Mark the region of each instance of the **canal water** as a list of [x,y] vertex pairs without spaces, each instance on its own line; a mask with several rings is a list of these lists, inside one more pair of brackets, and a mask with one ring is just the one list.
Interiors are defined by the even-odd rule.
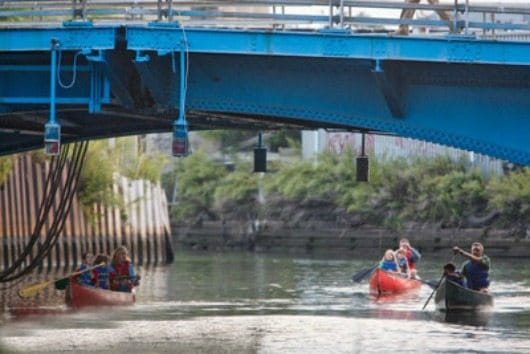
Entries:
[[[414,296],[383,299],[369,298],[367,282],[352,284],[352,274],[375,263],[378,259],[330,259],[299,256],[243,253],[193,253],[177,252],[175,263],[169,266],[141,268],[142,281],[137,293],[137,303],[132,307],[69,312],[61,303],[60,292],[51,290],[29,301],[23,301],[12,295],[2,297],[4,309],[0,322],[0,353],[90,352],[99,353],[408,353],[530,353],[530,262],[516,259],[493,259],[492,291],[496,304],[490,313],[464,316],[446,316],[435,311],[433,301],[421,310],[432,290],[426,285]],[[450,253],[445,257],[423,257],[419,267],[423,279],[438,280],[444,263],[452,257]]]

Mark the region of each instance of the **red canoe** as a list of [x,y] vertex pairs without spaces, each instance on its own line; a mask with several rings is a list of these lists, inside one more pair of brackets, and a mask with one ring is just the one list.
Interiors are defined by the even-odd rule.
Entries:
[[378,268],[375,271],[369,282],[370,293],[374,295],[385,295],[402,293],[410,291],[415,289],[419,289],[422,284],[420,281],[411,279],[404,278],[396,274],[389,273],[382,270]]
[[132,292],[120,292],[85,286],[75,282],[71,282],[66,290],[66,295],[65,299],[68,306],[75,308],[99,306],[121,306],[134,304],[135,300],[134,288]]

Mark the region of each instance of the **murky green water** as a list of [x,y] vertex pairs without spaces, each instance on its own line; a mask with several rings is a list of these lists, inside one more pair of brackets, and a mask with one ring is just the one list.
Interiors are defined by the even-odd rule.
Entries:
[[[368,297],[368,283],[352,284],[350,275],[378,260],[316,259],[285,255],[258,255],[247,253],[177,253],[175,263],[167,267],[141,268],[143,280],[137,294],[137,305],[127,308],[69,312],[61,305],[60,293],[50,292],[33,299],[33,303],[49,304],[46,308],[40,307],[38,311],[50,313],[25,316],[17,315],[15,310],[5,312],[0,323],[0,352],[186,353],[405,353],[478,353],[530,353],[530,261],[493,259],[494,268],[492,290],[495,297],[495,307],[491,313],[482,315],[448,317],[436,312],[431,302],[423,312],[422,307],[432,291],[426,285],[415,296],[376,301]],[[423,279],[440,279],[441,267],[447,259],[433,259],[426,256],[419,265]],[[11,307],[21,306],[25,304],[12,296],[4,296],[2,302]]]

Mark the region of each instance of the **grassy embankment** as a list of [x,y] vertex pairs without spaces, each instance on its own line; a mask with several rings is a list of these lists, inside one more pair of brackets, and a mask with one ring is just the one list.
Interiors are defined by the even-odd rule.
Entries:
[[205,154],[198,152],[185,159],[176,161],[173,171],[163,177],[163,183],[168,191],[173,191],[173,181],[177,178],[178,204],[172,209],[172,216],[177,223],[191,224],[198,219],[245,219],[256,215],[261,219],[282,220],[291,225],[310,220],[333,221],[342,225],[372,225],[400,231],[409,223],[426,224],[446,228],[458,228],[490,226],[514,230],[515,235],[523,236],[530,225],[530,168],[523,168],[507,175],[487,178],[478,171],[468,169],[465,161],[453,162],[448,158],[440,157],[433,159],[401,159],[389,161],[371,159],[370,174],[370,183],[360,183],[355,180],[354,154],[346,154],[341,157],[331,154],[321,154],[316,162],[300,160],[294,163],[285,164],[279,163],[270,166],[270,172],[263,176],[252,173],[252,166],[247,163],[237,162],[235,171],[231,172],[209,160]]

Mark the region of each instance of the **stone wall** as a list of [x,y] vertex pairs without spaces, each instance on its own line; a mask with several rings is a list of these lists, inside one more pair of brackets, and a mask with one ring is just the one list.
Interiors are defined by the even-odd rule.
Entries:
[[373,256],[383,254],[385,249],[397,247],[400,238],[405,237],[411,241],[412,245],[425,254],[447,255],[455,244],[466,250],[473,242],[478,241],[484,244],[487,254],[491,256],[522,257],[530,257],[530,237],[518,238],[511,236],[509,231],[483,228],[479,229],[416,229],[405,232],[392,232],[384,229],[371,227],[345,228],[338,228],[332,223],[319,223],[309,228],[286,228],[279,222],[269,222],[265,225],[251,222],[220,222],[205,222],[200,225],[190,226],[172,226],[174,242],[177,248],[208,250],[249,249],[259,252],[274,252],[308,254],[337,255],[346,257]]

